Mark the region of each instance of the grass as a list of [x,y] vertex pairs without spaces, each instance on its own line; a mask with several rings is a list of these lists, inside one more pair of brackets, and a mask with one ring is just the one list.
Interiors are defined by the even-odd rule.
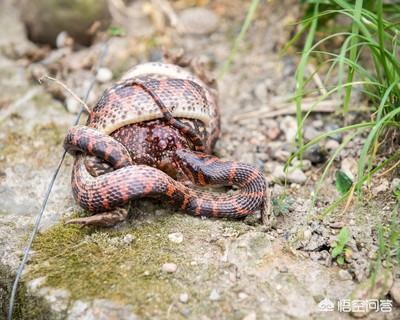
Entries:
[[[296,74],[297,85],[295,95],[297,127],[296,142],[299,150],[289,158],[287,167],[296,156],[299,160],[306,149],[335,134],[342,132],[345,136],[340,146],[331,156],[326,164],[313,196],[314,202],[334,162],[344,148],[355,138],[361,135],[366,137],[362,148],[359,154],[357,172],[354,182],[349,180],[336,181],[341,195],[335,202],[328,206],[320,216],[321,219],[341,204],[345,203],[343,213],[347,209],[354,195],[361,196],[366,184],[370,184],[374,175],[383,175],[396,169],[399,164],[400,153],[396,151],[388,152],[391,148],[385,140],[389,133],[393,137],[399,136],[400,118],[400,4],[384,4],[383,1],[309,0],[303,2],[306,7],[305,15],[298,31],[284,49],[285,50],[303,38],[302,51]],[[332,96],[341,103],[336,113],[343,118],[343,127],[324,133],[305,144],[303,138],[303,127],[311,112],[303,113],[302,102],[305,96],[316,93],[312,80],[318,71],[324,74],[323,80],[324,92],[319,88],[319,96],[314,106]],[[372,274],[383,265],[390,267],[400,264],[400,238],[398,220],[398,205],[393,210],[391,221],[382,216],[376,228],[377,256],[372,266]],[[361,104],[366,107],[361,122],[349,124],[348,116],[351,109],[360,109]],[[343,246],[331,251],[336,259],[342,259]],[[317,61],[316,72],[307,72],[307,65]],[[360,91],[363,102],[353,94]],[[337,23],[338,19],[345,22]]]
[[[353,138],[361,134],[368,134],[359,156],[357,175],[354,187],[354,191],[360,194],[363,184],[370,179],[379,163],[377,160],[380,147],[384,143],[383,138],[389,128],[399,129],[400,97],[400,62],[398,58],[400,54],[399,46],[400,26],[399,19],[400,5],[392,4],[383,4],[383,1],[365,2],[361,0],[353,1],[336,0],[324,1],[310,0],[305,2],[308,7],[305,17],[301,24],[300,30],[287,45],[291,46],[300,39],[303,34],[307,33],[296,75],[297,85],[296,91],[297,131],[298,152],[292,156],[290,160],[296,157],[301,158],[304,151],[312,145],[338,132],[349,133],[350,138],[345,138],[339,149],[343,149]],[[325,133],[304,145],[303,130],[304,124],[310,113],[302,114],[302,100],[307,94],[312,93],[313,89],[309,87],[314,74],[306,74],[306,68],[312,58],[320,62],[317,70],[326,69],[326,74],[324,86],[329,89],[317,101],[315,105],[333,95],[341,101],[341,109],[336,111],[344,117],[345,122],[351,105],[358,102],[353,99],[353,93],[355,89],[360,90],[368,102],[368,109],[369,113],[364,116],[367,121],[345,126],[339,129]],[[345,17],[349,23],[343,26],[339,32],[330,32],[329,23],[340,16]],[[339,152],[336,152],[328,162],[320,181],[317,186],[317,193],[328,171]],[[342,42],[339,48],[332,47],[332,42],[335,38]],[[330,50],[324,49],[331,44]],[[332,80],[333,74],[337,78]]]

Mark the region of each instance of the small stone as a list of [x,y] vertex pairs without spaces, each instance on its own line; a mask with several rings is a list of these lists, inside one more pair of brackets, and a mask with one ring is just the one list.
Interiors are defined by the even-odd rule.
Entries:
[[81,107],[80,102],[78,101],[73,97],[72,96],[68,96],[65,101],[66,109],[67,107],[68,112],[73,113],[77,113],[80,111]]
[[329,139],[325,144],[325,149],[330,152],[333,151],[337,150],[340,146],[339,142],[335,140]]
[[303,236],[304,240],[310,240],[312,235],[312,231],[309,229],[307,229],[303,232]]
[[394,178],[391,183],[391,188],[393,192],[394,192],[399,189],[400,189],[400,178]]
[[266,102],[267,100],[267,88],[265,84],[266,83],[260,82],[255,86],[254,91],[254,93],[256,97],[261,101],[259,102]]
[[272,176],[273,180],[281,181],[285,180],[286,174],[285,176],[284,167],[282,165],[277,165],[273,170],[272,172]]
[[305,159],[310,160],[312,164],[318,164],[323,163],[326,159],[326,153],[324,153],[319,145],[315,144],[306,149],[303,155],[303,159]]
[[289,168],[288,178],[287,176],[289,182],[299,184],[301,185],[305,183],[307,179],[307,177],[303,172],[302,170],[298,169],[296,169],[292,171],[291,172]]
[[281,162],[285,162],[289,159],[290,155],[290,152],[286,150],[280,149],[279,150],[275,150],[277,151],[273,154],[273,157],[277,160]]
[[390,294],[393,299],[396,303],[396,304],[400,305],[400,279],[396,279],[391,289],[390,290]]
[[145,270],[143,274],[145,276],[149,276],[150,275],[150,271],[146,270]]
[[96,76],[96,80],[101,83],[105,83],[110,81],[113,77],[113,74],[111,70],[103,67],[104,68],[99,68]]
[[209,297],[210,300],[213,301],[218,301],[220,299],[220,295],[216,289],[213,289],[210,294]]
[[284,132],[285,136],[287,142],[293,142],[294,138],[295,139],[297,132],[297,123],[295,118],[290,116],[287,116],[283,118],[280,123],[280,129]]
[[173,263],[164,263],[162,267],[162,271],[168,273],[175,273],[177,270],[177,265]]
[[180,293],[179,300],[180,302],[186,304],[188,302],[189,298],[188,294],[186,293],[182,293],[181,295]]
[[340,279],[343,280],[352,280],[352,275],[346,270],[340,269],[342,270],[339,270],[338,274]]
[[177,233],[172,233],[168,235],[168,238],[171,242],[179,244],[180,243],[182,243],[184,238],[183,239],[183,234],[179,232],[175,232]]
[[309,126],[307,126],[304,130],[303,136],[305,141],[308,142],[320,135],[321,133],[314,128]]
[[134,239],[134,236],[131,234],[126,234],[123,239],[123,242],[128,245],[132,243]]
[[279,127],[275,126],[277,127],[272,127],[267,129],[266,135],[269,139],[273,141],[277,139],[279,136],[281,132],[279,128]]
[[242,320],[255,320],[257,319],[256,312],[252,311],[254,312],[252,312],[248,314],[244,317],[243,318]]
[[217,15],[212,11],[208,9],[199,7],[197,8],[190,8],[183,10],[180,16],[180,20],[183,26],[186,33],[192,34],[205,35],[210,34],[218,28],[219,24],[219,19]]
[[239,292],[238,296],[239,300],[244,300],[248,298],[248,295],[244,292]]
[[285,265],[281,265],[283,266],[279,266],[278,269],[280,273],[288,273],[289,270],[287,266]]
[[357,171],[357,165],[358,167],[357,161],[353,158],[344,158],[341,163],[341,169],[348,177],[354,181],[355,174]]

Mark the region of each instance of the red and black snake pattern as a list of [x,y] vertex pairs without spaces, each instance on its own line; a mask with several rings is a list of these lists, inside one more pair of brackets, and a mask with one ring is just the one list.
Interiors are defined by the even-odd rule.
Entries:
[[[147,198],[156,198],[166,200],[175,207],[195,216],[228,217],[236,218],[250,214],[263,206],[266,190],[265,178],[261,171],[251,165],[232,161],[222,161],[216,157],[209,155],[219,134],[219,115],[214,97],[210,98],[210,93],[200,80],[178,79],[161,79],[148,75],[122,81],[106,91],[90,115],[87,126],[77,126],[70,129],[64,141],[64,148],[76,157],[72,175],[72,184],[73,194],[78,204],[93,213],[101,214],[120,208],[134,199]],[[222,194],[191,188],[178,180],[183,177],[198,186],[213,185],[236,186],[240,189],[233,194]],[[82,218],[72,220],[72,223],[110,225],[109,221],[103,224],[94,219]],[[193,118],[177,117],[174,113],[175,106],[183,114],[194,115]],[[135,121],[134,117],[146,116],[146,108],[151,109],[145,121]],[[89,163],[95,164],[92,171]],[[158,109],[154,110],[154,103]],[[200,119],[195,118],[197,113]]]

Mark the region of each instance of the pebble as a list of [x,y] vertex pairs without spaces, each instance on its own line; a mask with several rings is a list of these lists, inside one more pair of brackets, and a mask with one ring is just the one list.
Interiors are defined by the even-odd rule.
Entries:
[[353,158],[344,158],[341,163],[341,169],[348,177],[354,181],[355,174],[357,171],[357,161]]
[[123,239],[123,242],[128,245],[132,243],[134,239],[134,236],[131,234],[126,234]]
[[309,229],[307,229],[303,232],[303,236],[304,240],[308,240],[311,239],[312,233],[313,232]]
[[328,139],[325,144],[325,149],[330,152],[330,151],[334,151],[338,149],[340,145],[338,141],[330,139]]
[[391,183],[391,188],[393,192],[400,188],[400,178],[394,178]]
[[248,294],[247,294],[244,292],[239,292],[238,295],[239,300],[243,300],[247,298],[248,298]]
[[338,274],[340,279],[343,280],[352,280],[352,275],[346,270],[340,269],[342,270],[339,270]]
[[297,132],[297,125],[295,117],[287,116],[283,118],[280,123],[280,130],[284,132],[285,136],[287,142],[291,142],[295,139]]
[[326,154],[322,151],[320,146],[316,144],[317,145],[313,145],[306,149],[303,155],[303,159],[305,159],[310,160],[312,164],[318,164],[323,163],[326,159]]
[[277,165],[272,171],[272,176],[273,180],[277,180],[280,181],[285,180],[285,176],[284,167],[281,165]]
[[105,83],[111,81],[113,77],[113,74],[111,70],[107,68],[103,67],[101,68],[99,68],[96,76],[96,80],[101,83]]
[[180,20],[184,28],[184,31],[189,34],[205,35],[213,33],[217,29],[219,25],[219,17],[212,11],[208,9],[204,8],[189,8],[182,11],[180,15]]
[[163,272],[172,273],[176,272],[177,270],[177,265],[173,263],[165,263],[164,265],[163,263],[162,270]]
[[308,142],[320,135],[321,133],[314,128],[309,126],[308,126],[304,129],[304,133],[303,134],[305,142]]
[[220,295],[216,289],[213,289],[210,294],[209,297],[210,300],[213,301],[218,301],[220,299]]
[[180,293],[179,300],[180,302],[186,304],[188,302],[189,298],[188,294],[186,293],[182,293],[181,295]]
[[175,232],[177,233],[172,233],[168,235],[169,242],[170,241],[174,243],[178,243],[176,244],[182,243],[184,238],[183,239],[183,234],[179,232]]
[[390,290],[390,294],[394,301],[399,305],[400,305],[400,279],[396,279],[391,289]]
[[73,113],[78,113],[80,110],[81,109],[80,102],[78,101],[74,98],[72,96],[68,96],[65,101],[66,109],[67,107],[68,112]]
[[288,180],[289,182],[299,184],[301,185],[305,183],[307,179],[307,177],[302,170],[298,169],[295,169],[292,171],[291,172],[289,168]]

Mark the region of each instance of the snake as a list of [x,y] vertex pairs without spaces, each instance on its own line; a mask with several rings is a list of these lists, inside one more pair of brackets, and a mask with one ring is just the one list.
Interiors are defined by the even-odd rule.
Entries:
[[[92,216],[72,219],[67,222],[85,225],[112,226],[127,219],[127,207],[132,201],[144,198],[155,198],[168,203],[175,208],[195,216],[222,218],[240,218],[253,213],[257,210],[262,210],[266,195],[266,181],[262,171],[252,165],[236,161],[222,160],[211,154],[220,135],[220,114],[217,102],[217,90],[197,75],[178,65],[159,62],[140,64],[129,70],[121,79],[104,92],[90,113],[86,125],[78,125],[69,129],[64,140],[64,149],[75,157],[71,181],[73,195],[79,206],[90,212]],[[207,190],[205,186],[235,186],[238,190],[231,192],[219,193]]]

